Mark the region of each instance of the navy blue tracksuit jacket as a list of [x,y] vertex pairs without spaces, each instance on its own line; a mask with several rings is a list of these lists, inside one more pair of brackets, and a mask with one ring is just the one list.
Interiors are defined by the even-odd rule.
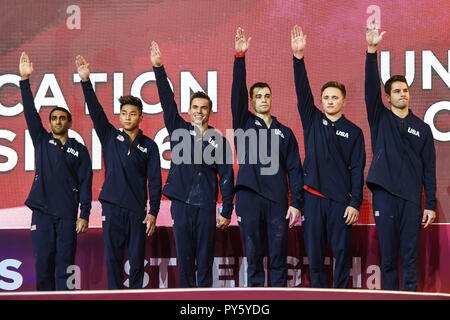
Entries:
[[304,133],[305,159],[303,164],[304,180],[305,185],[313,188],[330,199],[359,210],[363,199],[363,186],[366,155],[365,150],[364,137],[361,129],[343,116],[333,123],[315,105],[307,76],[304,59],[293,57],[295,82],[298,101],[298,109],[301,119]]
[[425,209],[436,210],[436,169],[435,165],[436,160],[433,136],[430,127],[418,117],[409,108],[409,114],[403,119],[398,117],[391,111],[384,106],[382,100],[376,53],[367,53],[366,62],[365,95],[366,105],[371,135],[373,158],[366,181],[368,187],[372,189],[376,186],[380,186],[389,192],[401,198],[412,202],[419,206],[422,206],[422,191],[424,190],[426,198]]
[[77,245],[76,222],[78,215],[78,208],[80,203],[80,218],[89,220],[92,196],[92,169],[91,162],[87,148],[72,138],[68,138],[64,145],[49,132],[44,129],[40,116],[36,110],[30,86],[29,79],[20,81],[20,85],[23,102],[25,118],[35,150],[35,174],[32,186],[25,203],[33,211],[31,225],[31,235],[36,271],[36,290],[69,290],[67,283],[68,275],[67,268],[75,263],[76,245]]
[[[291,206],[301,210],[303,198],[303,187],[302,168],[297,141],[291,129],[285,126],[278,121],[276,117],[272,116],[272,122],[269,129],[263,120],[252,113],[248,110],[248,93],[246,82],[245,57],[236,57],[234,64],[234,75],[232,89],[231,103],[233,118],[233,130],[255,130],[258,135],[264,133],[267,137],[266,142],[271,143],[270,135],[274,134],[278,136],[279,144],[279,152],[278,156],[279,166],[279,170],[273,175],[261,175],[261,169],[271,165],[263,164],[259,158],[256,163],[252,165],[251,156],[251,147],[247,142],[245,145],[245,162],[240,164],[237,177],[236,188],[243,187],[248,188],[260,195],[272,201],[279,202],[288,202],[289,188],[291,192]],[[236,150],[239,152],[239,148],[238,143],[235,143]],[[271,150],[269,145],[266,150]]]
[[[163,190],[164,195],[171,199],[171,214],[174,221],[174,235],[176,244],[180,287],[211,287],[213,283],[212,268],[214,256],[216,232],[216,207],[219,185],[221,190],[223,205],[221,215],[230,220],[233,208],[234,188],[234,178],[232,162],[227,162],[227,157],[232,155],[230,146],[224,137],[211,127],[203,135],[197,127],[183,120],[178,111],[173,92],[169,85],[164,67],[152,67],[155,73],[158,91],[164,113],[164,121],[171,139],[171,148],[172,154],[170,171]],[[204,152],[212,157],[208,160],[203,157]],[[176,160],[177,156],[181,157],[183,161]]]
[[91,162],[87,148],[73,138],[69,138],[63,146],[59,139],[54,138],[51,132],[47,132],[44,128],[40,117],[36,110],[30,86],[29,79],[20,81],[25,117],[29,131],[35,150],[35,175],[31,189],[25,204],[31,209],[37,209],[43,213],[66,219],[77,220],[78,208],[80,203],[80,217],[87,220],[89,219],[92,197],[92,169]]
[[[265,286],[265,273],[263,263],[263,258],[265,254],[265,242],[269,255],[269,273],[271,286],[283,287],[287,285],[287,264],[288,222],[285,218],[289,204],[289,189],[291,193],[291,206],[301,211],[303,204],[303,185],[302,168],[297,141],[291,129],[283,125],[273,116],[269,129],[264,120],[256,116],[248,110],[248,92],[246,82],[245,57],[236,57],[234,62],[231,104],[235,134],[235,144],[239,165],[236,187],[236,212],[248,262],[247,275],[247,286]],[[246,134],[250,137],[255,133],[257,141],[245,138],[244,142],[238,137]],[[271,162],[264,158],[264,151],[259,155],[261,148],[266,148],[267,155]],[[277,149],[271,150],[274,143],[278,143]],[[267,173],[274,170],[276,162],[278,166],[276,172]]]
[[[193,205],[200,206],[215,204],[217,202],[219,185],[222,197],[223,205],[221,216],[230,219],[233,210],[234,186],[234,176],[232,163],[226,163],[226,156],[231,154],[231,149],[226,139],[211,127],[207,130],[213,130],[211,137],[214,141],[213,145],[217,146],[217,152],[223,156],[221,163],[216,163],[210,164],[202,163],[194,164],[194,152],[191,151],[189,157],[192,163],[183,163],[177,164],[172,161],[170,171],[162,193],[170,199],[175,199],[182,202]],[[191,146],[193,149],[196,142],[201,136],[201,133],[189,122],[187,122],[179,115],[177,106],[174,99],[174,94],[168,83],[165,69],[162,65],[161,67],[152,67],[155,73],[159,95],[164,112],[164,122],[171,138],[173,133],[176,129],[184,129],[191,137]],[[213,143],[208,140],[201,139],[202,147],[202,151]],[[183,143],[183,138],[178,141],[171,140],[171,150],[179,143]]]
[[159,151],[157,145],[153,140],[142,134],[141,129],[129,148],[129,138],[126,133],[115,128],[109,121],[93,90],[91,81],[81,82],[84,94],[95,129],[101,143],[105,166],[105,179],[99,197],[99,201],[106,201],[115,205],[126,208],[144,218],[147,213],[147,198],[150,203],[150,209],[148,213],[156,217],[160,208],[162,178],[161,177]]
[[305,149],[305,160],[303,166],[305,185],[314,189],[324,195],[326,199],[308,192],[305,195],[305,208],[303,212],[303,234],[310,267],[311,287],[328,287],[328,281],[324,264],[326,245],[328,241],[335,259],[334,288],[348,288],[350,269],[350,253],[351,227],[345,224],[344,213],[347,205],[359,210],[363,199],[363,179],[365,163],[365,148],[362,130],[347,119],[343,115],[336,121],[332,122],[314,105],[314,101],[307,76],[304,59],[297,59],[294,55],[293,60],[295,84],[298,103],[298,109],[303,126]]
[[106,115],[95,94],[90,81],[82,82],[83,91],[95,129],[101,143],[105,166],[105,179],[99,196],[102,206],[103,222],[102,222],[108,280],[108,289],[122,289],[124,285],[123,276],[123,263],[125,246],[127,248],[130,265],[129,276],[129,288],[136,289],[142,288],[144,275],[145,243],[146,245],[145,226],[142,222],[147,213],[147,200],[149,194],[150,209],[148,213],[156,217],[160,208],[162,178],[161,177],[159,151],[157,145],[153,140],[142,134],[141,129],[130,146],[128,134],[115,128],[108,120]]

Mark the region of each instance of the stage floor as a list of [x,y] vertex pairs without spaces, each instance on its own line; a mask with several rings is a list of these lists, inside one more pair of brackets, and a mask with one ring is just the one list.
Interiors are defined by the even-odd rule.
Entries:
[[318,289],[296,288],[196,288],[194,289],[166,289],[116,290],[82,290],[59,292],[0,292],[0,300],[213,300],[217,301],[254,300],[357,300],[450,300],[450,294],[436,293],[422,293],[398,291],[339,289]]

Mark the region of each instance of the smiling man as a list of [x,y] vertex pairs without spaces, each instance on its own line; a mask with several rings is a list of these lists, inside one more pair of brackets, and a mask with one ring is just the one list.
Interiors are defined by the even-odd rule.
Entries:
[[[384,85],[385,94],[390,110],[383,105],[377,59],[377,47],[385,32],[380,33],[373,23],[366,31],[367,48],[365,72],[365,94],[366,106],[371,135],[373,157],[367,179],[367,185],[373,193],[372,204],[373,212],[380,243],[382,266],[382,290],[396,290],[400,289],[398,264],[399,252],[402,260],[402,291],[417,291],[418,267],[418,250],[421,222],[425,223],[424,227],[428,227],[436,218],[436,159],[433,136],[430,127],[413,113],[409,106],[410,95],[407,81],[403,75],[394,75]],[[422,191],[426,194],[425,208],[422,214]]]
[[[21,56],[19,68],[21,77],[20,85],[26,122],[35,150],[35,174],[33,184],[25,204],[33,211],[31,225],[32,248],[34,253],[36,274],[36,290],[66,290],[70,289],[67,283],[69,272],[68,267],[74,265],[76,251],[77,235],[87,231],[92,199],[92,169],[91,162],[87,148],[73,138],[69,138],[68,131],[72,125],[72,117],[68,110],[58,107],[53,108],[49,115],[50,133],[45,130],[40,117],[35,107],[29,80],[34,68],[27,54],[23,52]],[[77,218],[79,203],[81,217]]]
[[[103,234],[106,256],[106,263],[109,289],[122,289],[124,285],[123,268],[124,251],[126,247],[130,264],[129,288],[136,289],[142,288],[143,284],[146,234],[152,236],[156,227],[156,218],[160,208],[162,178],[160,167],[160,157],[157,145],[154,141],[143,134],[139,127],[143,119],[142,110],[142,103],[140,99],[132,96],[123,96],[119,99],[120,105],[120,122],[123,128],[119,131],[109,122],[105,113],[96,96],[89,78],[90,74],[90,66],[82,56],[77,56],[76,63],[89,113],[93,121],[94,127],[102,146],[105,168],[105,179],[99,197],[102,207]],[[149,197],[151,207],[147,213],[147,201]]]
[[[231,154],[231,149],[227,140],[212,127],[208,125],[210,115],[212,111],[212,102],[208,95],[202,92],[196,92],[191,96],[189,110],[190,122],[185,121],[179,114],[173,91],[170,87],[162,60],[162,55],[156,42],[151,43],[151,60],[155,74],[158,91],[164,113],[164,122],[171,139],[171,165],[169,174],[162,193],[171,200],[171,214],[174,222],[173,226],[177,253],[180,287],[211,287],[213,283],[212,272],[215,244],[216,226],[221,229],[225,229],[229,225],[233,208],[234,188],[234,178],[232,162],[226,160],[226,156]],[[223,204],[221,213],[216,217],[216,206],[219,185],[221,193]],[[212,151],[210,160],[204,157],[208,150]],[[198,266],[197,276],[195,270],[195,262]]]
[[305,148],[304,173],[304,182],[305,196],[303,216],[303,235],[310,268],[311,287],[327,288],[328,284],[325,266],[325,253],[327,242],[329,242],[335,259],[334,282],[334,288],[348,288],[351,257],[350,254],[351,226],[358,220],[359,212],[363,197],[363,182],[365,162],[365,149],[363,133],[361,129],[345,118],[342,110],[345,104],[346,91],[344,85],[336,81],[331,81],[324,84],[321,90],[321,101],[323,113],[315,106],[305,67],[304,51],[306,44],[306,36],[297,24],[291,31],[291,45],[293,52],[293,60],[295,84],[298,104],[298,109],[302,123]]

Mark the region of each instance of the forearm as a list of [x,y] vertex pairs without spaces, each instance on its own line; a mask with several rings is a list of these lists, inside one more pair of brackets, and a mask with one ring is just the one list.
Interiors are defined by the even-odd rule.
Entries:
[[298,111],[300,115],[303,125],[306,126],[310,125],[312,120],[311,119],[313,113],[316,109],[306,70],[305,63],[304,59],[299,59],[294,56],[293,58],[294,76],[297,100]]
[[359,210],[363,200],[363,183],[359,177],[357,178],[353,178],[352,176],[352,182],[351,199],[349,205],[350,206],[358,210]]
[[77,173],[78,180],[80,181],[79,191],[80,193],[80,217],[88,221],[90,213],[92,200],[92,184],[93,178],[92,165],[87,148],[86,151],[80,153],[82,161]]
[[30,84],[28,79],[20,81],[20,86],[23,105],[24,110],[24,114],[29,131],[33,141],[36,140],[39,135],[44,129],[41,119],[35,107],[34,98],[31,91]]
[[149,214],[150,214],[156,217],[158,215],[160,208],[161,197],[162,191],[162,180],[160,162],[159,149],[155,143],[151,148],[147,166],[147,175],[149,195],[150,209]]
[[166,128],[168,129],[170,134],[176,129],[181,127],[184,122],[178,111],[178,107],[175,101],[174,93],[170,86],[164,66],[157,67],[155,65],[153,68],[155,74],[158,93],[164,114],[163,115]]
[[351,169],[350,173],[351,177],[351,197],[350,206],[358,210],[359,210],[363,200],[364,173],[366,158],[365,146],[364,137],[362,131],[360,131],[359,135],[356,140],[353,148],[352,157],[350,165]]
[[292,132],[291,140],[289,145],[288,156],[286,165],[288,173],[289,180],[289,184],[291,195],[291,206],[299,210],[302,210],[303,204],[303,187],[304,183],[303,178],[303,173],[301,160],[297,141],[295,137]]
[[385,108],[382,101],[381,93],[381,89],[380,78],[378,69],[377,54],[375,53],[366,53],[365,78],[365,100],[369,123],[369,124],[373,124],[375,122],[380,111],[384,110]]
[[219,173],[219,182],[223,205],[223,210],[221,215],[225,218],[230,219],[232,214],[233,206],[233,201],[235,192],[234,187],[234,177],[233,168],[231,164],[222,164],[218,166],[221,167]]
[[436,155],[433,138],[431,131],[429,129],[427,136],[426,144],[424,149],[422,152],[422,159],[424,166],[423,173],[423,177],[424,191],[426,199],[425,205],[425,209],[435,211],[437,203],[436,196]]
[[90,116],[93,121],[95,128],[100,137],[99,132],[102,132],[105,128],[111,126],[104,111],[98,99],[92,86],[92,84],[89,79],[88,81],[81,81],[82,88],[89,112]]
[[248,91],[246,85],[246,80],[245,57],[236,57],[234,62],[233,71],[233,77],[231,97],[231,106],[233,121],[233,129],[243,128],[248,117]]

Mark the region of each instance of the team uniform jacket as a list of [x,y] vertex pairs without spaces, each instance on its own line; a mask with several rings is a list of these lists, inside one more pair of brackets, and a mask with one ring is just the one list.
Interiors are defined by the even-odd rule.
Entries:
[[409,114],[404,118],[397,117],[394,113],[385,107],[382,100],[376,53],[367,53],[366,57],[365,96],[367,112],[371,135],[373,158],[366,182],[370,189],[375,185],[380,186],[392,194],[421,206],[421,199],[423,187],[426,197],[425,209],[436,210],[436,170],[435,166],[436,160],[433,138],[430,127],[418,117],[409,109]]
[[76,220],[80,203],[80,218],[88,220],[91,208],[92,194],[92,166],[87,148],[73,138],[69,138],[64,145],[49,132],[44,129],[40,116],[36,110],[30,86],[29,80],[20,80],[20,85],[23,102],[25,118],[35,150],[35,175],[31,189],[25,203],[30,209],[37,209],[44,213],[67,219]]
[[[175,164],[172,158],[169,174],[164,186],[163,194],[170,199],[175,199],[185,203],[198,206],[215,204],[217,202],[219,185],[222,196],[223,206],[221,215],[226,218],[230,218],[233,210],[234,186],[234,176],[232,163],[226,163],[226,156],[231,154],[231,148],[225,138],[216,131],[210,126],[205,136],[210,134],[210,139],[203,139],[199,130],[190,123],[185,121],[180,115],[174,98],[174,94],[168,83],[166,71],[163,66],[159,67],[152,67],[155,73],[159,96],[164,113],[164,119],[165,125],[171,138],[171,150],[180,143],[184,143],[182,138],[178,141],[174,141],[173,136],[174,131],[178,129],[182,129],[186,130],[191,138],[190,144],[191,148],[189,157],[191,163],[185,163]],[[197,143],[202,143],[201,149],[202,153],[207,148],[214,148],[212,155],[214,156],[216,151],[223,156],[221,163],[206,164],[203,160],[199,164],[199,161],[194,161],[194,148]],[[216,178],[219,174],[219,180]]]
[[[255,130],[259,136],[258,141],[262,139],[261,134],[266,135],[267,144],[271,143],[271,135],[275,134],[279,140],[279,147],[278,154],[279,168],[275,175],[261,175],[261,169],[270,166],[270,164],[264,165],[259,158],[256,164],[252,164],[250,151],[250,147],[247,140],[245,146],[245,162],[240,164],[236,184],[236,188],[243,187],[250,189],[269,200],[281,203],[288,203],[289,191],[289,187],[291,192],[291,206],[302,210],[303,193],[302,189],[303,185],[302,168],[297,141],[291,129],[283,125],[273,115],[270,128],[267,127],[263,119],[256,116],[248,110],[248,92],[246,84],[245,57],[235,57],[231,101],[233,120],[233,130],[241,129],[245,131],[249,129]],[[240,148],[235,142],[237,152]],[[287,175],[289,179],[289,184],[286,178]],[[270,144],[266,150],[270,150]]]
[[[81,82],[86,102],[97,134],[102,145],[105,167],[105,180],[99,196],[99,201],[105,201],[130,210],[145,217],[147,210],[147,201],[149,193],[150,207],[149,214],[156,217],[160,208],[162,180],[161,176],[159,151],[157,145],[153,140],[142,134],[141,129],[129,148],[129,137],[124,131],[116,129],[109,121],[93,90],[91,81]],[[147,180],[148,182],[148,194],[147,191]]]
[[365,151],[364,137],[361,129],[343,116],[333,123],[314,104],[313,97],[307,76],[304,60],[293,57],[295,83],[298,102],[298,110],[300,114],[304,131],[305,157],[303,168],[305,185],[313,188],[328,198],[359,210],[363,199],[363,181],[366,156]]

